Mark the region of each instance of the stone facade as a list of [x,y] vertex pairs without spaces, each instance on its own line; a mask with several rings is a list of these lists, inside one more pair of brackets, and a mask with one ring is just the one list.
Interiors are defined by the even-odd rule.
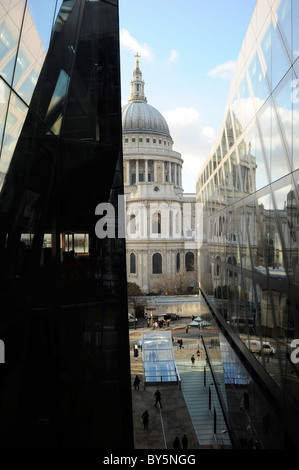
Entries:
[[127,280],[139,285],[144,292],[181,292],[183,283],[186,290],[191,290],[196,286],[197,254],[195,204],[195,194],[184,194],[182,186],[182,169],[183,161],[180,153],[173,150],[173,141],[166,121],[160,112],[148,104],[144,94],[144,84],[137,54],[136,66],[131,84],[131,97],[122,110],[124,171],[124,188],[126,199],[127,237]]

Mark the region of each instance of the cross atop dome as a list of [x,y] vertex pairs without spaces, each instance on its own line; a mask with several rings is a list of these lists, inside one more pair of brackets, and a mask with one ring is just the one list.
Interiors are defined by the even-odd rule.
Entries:
[[138,51],[135,56],[136,58],[136,69],[139,65],[139,59],[138,61],[139,57],[141,57],[138,53]]
[[144,82],[142,79],[142,75],[141,71],[139,67],[139,58],[141,57],[138,52],[137,52],[135,56],[136,58],[136,65],[135,69],[133,73],[133,79],[131,82],[131,95],[128,101],[129,102],[136,101],[141,102],[145,102],[146,104],[147,100],[144,94]]

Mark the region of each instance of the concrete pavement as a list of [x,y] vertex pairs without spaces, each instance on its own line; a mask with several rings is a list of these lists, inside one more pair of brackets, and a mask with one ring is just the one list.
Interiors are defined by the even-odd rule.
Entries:
[[[139,328],[135,330],[130,330],[132,395],[135,449],[173,449],[173,442],[176,436],[181,441],[185,433],[188,439],[188,449],[211,449],[230,448],[230,442],[216,394],[211,386],[211,391],[209,399],[209,386],[212,381],[209,370],[206,366],[205,354],[197,334],[184,334],[185,323],[170,327],[173,332],[181,332],[184,348],[180,350],[175,341],[174,346],[174,353],[177,365],[181,378],[181,388],[176,384],[162,384],[161,386],[149,385],[144,389],[142,355],[140,351],[137,360],[134,356],[133,345],[142,337],[142,332],[149,328]],[[143,429],[142,414],[146,409],[149,413],[149,429]],[[158,388],[161,394],[162,409],[155,407],[155,392]],[[201,355],[200,359],[195,361],[195,366],[193,369],[190,358],[193,353],[196,357],[197,348],[200,347]],[[137,374],[141,380],[139,391],[134,389],[133,382]],[[214,431],[214,409],[217,417],[216,435]],[[204,370],[206,370],[206,388],[204,384]]]

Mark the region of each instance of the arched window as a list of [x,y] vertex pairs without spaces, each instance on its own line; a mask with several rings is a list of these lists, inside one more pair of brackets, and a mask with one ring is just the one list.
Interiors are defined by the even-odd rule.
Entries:
[[179,272],[180,270],[180,253],[178,252],[176,256],[176,271]]
[[136,255],[133,253],[131,253],[130,256],[130,274],[136,274]]
[[162,257],[160,253],[155,253],[152,258],[152,270],[153,274],[161,274],[162,272]]
[[160,212],[155,212],[152,217],[152,233],[155,234],[161,234],[161,216]]
[[[235,266],[237,265],[237,261],[235,257],[230,257],[227,259],[227,263],[232,265]],[[237,273],[232,271],[233,270],[228,270],[228,276],[230,277],[234,277],[232,276],[236,277],[237,275]]]
[[131,235],[135,235],[136,233],[136,217],[133,213],[131,216],[130,214],[130,219],[128,225],[128,234]]
[[187,252],[185,256],[185,263],[186,271],[194,271],[194,254],[191,252]]
[[[215,269],[215,275],[218,276],[220,275],[220,268],[219,264],[216,264]],[[221,260],[220,256],[216,256],[216,261],[221,261]]]

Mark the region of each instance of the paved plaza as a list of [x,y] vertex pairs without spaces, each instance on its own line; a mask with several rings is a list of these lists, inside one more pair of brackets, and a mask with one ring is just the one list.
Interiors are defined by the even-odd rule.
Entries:
[[[139,349],[138,358],[134,357],[134,345],[142,336],[142,332],[148,328],[139,328],[130,331],[130,342],[133,416],[134,428],[134,440],[136,449],[173,449],[174,438],[178,437],[182,449],[182,438],[185,433],[188,439],[188,449],[218,449],[231,447],[229,437],[213,385],[209,369],[206,365],[205,354],[199,336],[194,333],[184,337],[185,323],[175,325],[171,331],[176,333],[181,331],[184,345],[184,349],[179,349],[175,341],[173,348],[175,358],[181,380],[181,385],[174,384],[148,385],[144,388],[142,354]],[[149,414],[149,424],[148,429],[144,429],[142,415],[146,409]],[[162,408],[155,406],[155,393],[158,388],[161,393],[161,400]],[[196,352],[199,347],[201,353],[200,359],[196,360],[193,368],[190,358],[193,353],[196,357]],[[139,390],[135,390],[133,384],[136,374],[141,380]],[[217,417],[216,434],[214,432],[214,420],[215,412]]]

